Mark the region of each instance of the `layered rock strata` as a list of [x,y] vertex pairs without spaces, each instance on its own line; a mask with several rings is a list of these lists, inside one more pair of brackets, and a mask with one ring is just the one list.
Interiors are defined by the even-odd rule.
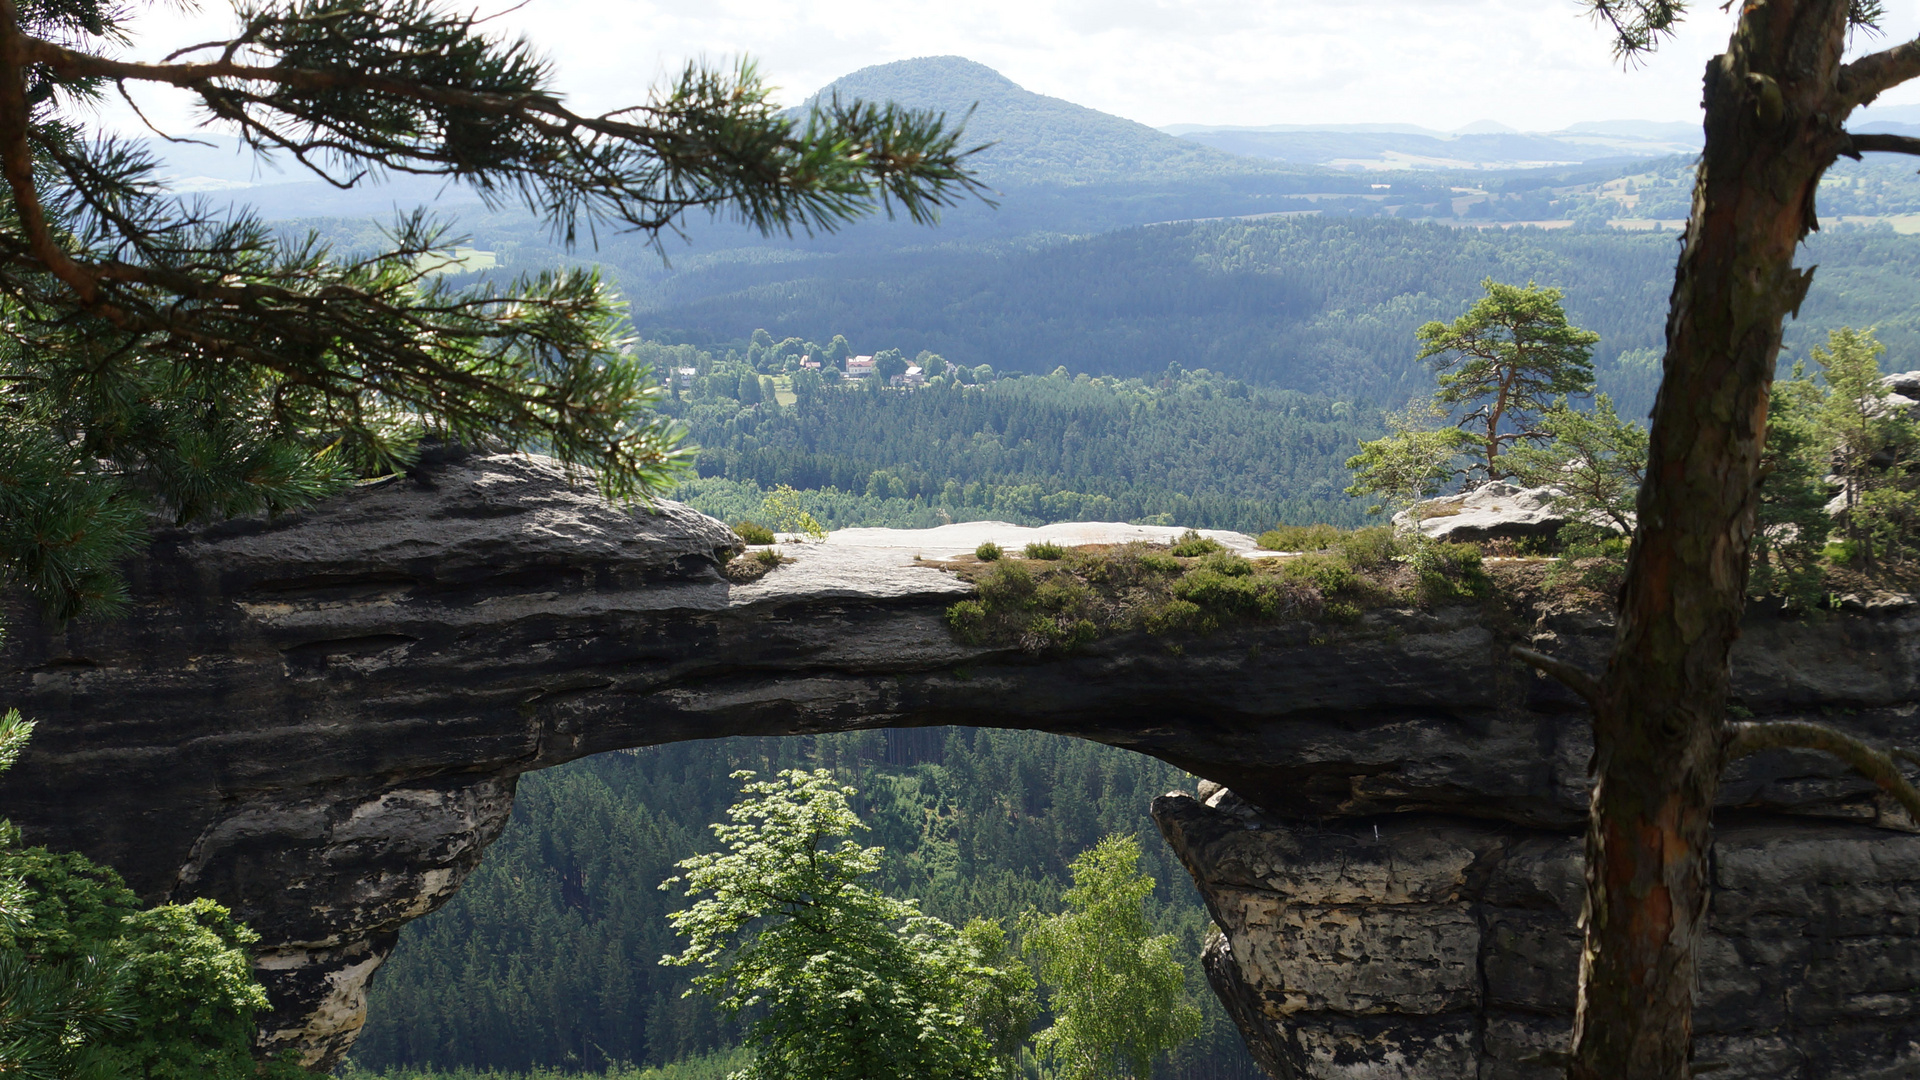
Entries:
[[[450,897],[506,822],[517,776],[599,751],[697,738],[939,724],[1019,727],[1076,735],[1156,755],[1233,790],[1262,811],[1274,867],[1293,859],[1286,829],[1402,831],[1443,820],[1471,869],[1524,839],[1564,845],[1583,817],[1588,740],[1574,700],[1506,658],[1515,639],[1593,662],[1611,635],[1603,620],[1479,607],[1372,611],[1357,623],[1248,625],[1201,638],[1109,637],[1065,656],[959,644],[946,629],[943,610],[971,586],[916,557],[936,554],[937,537],[853,538],[785,548],[794,558],[758,581],[737,584],[720,571],[737,542],[722,524],[671,504],[650,513],[606,505],[540,459],[486,457],[446,462],[280,519],[157,532],[150,553],[129,566],[133,610],[115,622],[53,626],[16,605],[0,667],[0,697],[41,724],[27,755],[0,785],[0,808],[35,842],[80,850],[117,867],[148,900],[214,896],[262,933],[260,972],[274,1003],[261,1039],[327,1066],[348,1048],[364,1016],[364,988],[404,924]],[[1206,842],[1178,840],[1230,936],[1212,964],[1272,1066],[1319,1075],[1420,1076],[1388,1031],[1462,1020],[1472,1061],[1488,1062],[1495,1013],[1555,1018],[1562,987],[1542,981],[1532,1004],[1510,1005],[1463,981],[1459,965],[1482,969],[1486,929],[1468,946],[1455,930],[1498,904],[1473,869],[1456,899],[1407,901],[1397,933],[1434,940],[1431,986],[1415,997],[1345,974],[1295,1000],[1290,989],[1351,949],[1331,930],[1269,935],[1236,896],[1289,896],[1274,876],[1223,870]],[[1892,602],[1815,623],[1757,615],[1738,656],[1742,703],[1761,716],[1844,710],[1838,721],[1867,738],[1905,740],[1913,731],[1920,615]],[[1749,760],[1725,788],[1727,804],[1780,831],[1854,828],[1872,859],[1897,861],[1910,838],[1884,827],[1870,788],[1819,757],[1782,754]],[[1836,1024],[1920,1017],[1892,983],[1835,1007]],[[1301,1035],[1307,1014],[1376,1034],[1328,1043]],[[1790,866],[1780,892],[1820,898],[1833,890]],[[1920,921],[1920,896],[1893,889],[1887,918]],[[1446,858],[1410,889],[1437,898]],[[1890,1048],[1874,1068],[1900,1067]]]
[[[1575,1002],[1583,864],[1577,837],[1492,823],[1414,814],[1313,824],[1272,819],[1220,789],[1205,802],[1180,793],[1157,799],[1153,810],[1166,837],[1199,879],[1221,935],[1209,946],[1209,975],[1270,1072],[1282,1079],[1552,1080],[1564,1074],[1555,1058],[1566,1048]],[[1857,824],[1756,820],[1732,813],[1717,829],[1710,932],[1702,947],[1695,1023],[1697,1064],[1727,1077],[1909,1077],[1920,1074],[1920,988],[1914,977],[1920,934],[1912,905],[1920,893],[1920,838]]]

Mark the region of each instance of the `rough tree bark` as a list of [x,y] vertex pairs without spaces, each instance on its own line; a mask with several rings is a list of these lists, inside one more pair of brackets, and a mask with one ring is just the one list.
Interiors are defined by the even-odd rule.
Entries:
[[1797,246],[1816,223],[1814,199],[1823,172],[1843,153],[1916,149],[1883,136],[1850,137],[1841,125],[1853,109],[1920,71],[1920,42],[1842,64],[1849,29],[1849,0],[1750,0],[1743,5],[1728,52],[1710,63],[1705,78],[1705,140],[1691,216],[1671,298],[1663,380],[1653,415],[1648,471],[1638,499],[1638,523],[1622,590],[1618,638],[1606,672],[1597,682],[1548,662],[1540,665],[1588,696],[1594,708],[1595,778],[1587,840],[1588,880],[1579,1004],[1568,1071],[1575,1080],[1677,1080],[1689,1076],[1695,953],[1708,901],[1709,813],[1722,770],[1731,756],[1764,745],[1810,745],[1784,730],[1769,741],[1744,738],[1724,719],[1730,653],[1744,605],[1758,470],[1783,319],[1798,309],[1812,276],[1792,266]]

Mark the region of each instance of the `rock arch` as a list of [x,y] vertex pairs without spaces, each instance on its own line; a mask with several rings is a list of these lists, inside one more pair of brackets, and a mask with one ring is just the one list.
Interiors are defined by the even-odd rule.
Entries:
[[[260,971],[275,1004],[261,1037],[324,1065],[345,1053],[364,1015],[364,987],[403,924],[446,901],[506,822],[519,774],[606,750],[696,738],[938,724],[1020,727],[1080,736],[1159,756],[1211,781],[1200,794],[1160,799],[1155,812],[1228,934],[1209,954],[1213,979],[1269,1068],[1281,1076],[1549,1076],[1539,1054],[1566,1024],[1569,845],[1584,812],[1586,731],[1574,700],[1504,657],[1520,636],[1573,656],[1599,657],[1611,630],[1593,615],[1453,609],[1373,612],[1353,626],[1251,625],[1180,643],[1131,634],[1049,658],[955,642],[942,612],[970,587],[901,550],[815,546],[759,582],[733,585],[717,569],[733,538],[723,525],[674,504],[641,514],[604,504],[543,459],[497,456],[446,461],[283,518],[161,533],[131,569],[133,613],[115,622],[53,627],[16,605],[0,670],[0,697],[41,724],[29,753],[0,786],[0,807],[34,842],[77,849],[117,867],[146,899],[215,896],[263,934]],[[1920,953],[1920,838],[1862,784],[1821,760],[1784,754],[1749,762],[1727,785],[1721,944],[1702,1010],[1703,1053],[1734,1065],[1728,1076],[1849,1075],[1910,1067],[1920,1049]],[[1761,715],[1839,708],[1858,733],[1887,740],[1914,732],[1920,612],[1893,601],[1815,624],[1757,615],[1740,655],[1739,694]]]

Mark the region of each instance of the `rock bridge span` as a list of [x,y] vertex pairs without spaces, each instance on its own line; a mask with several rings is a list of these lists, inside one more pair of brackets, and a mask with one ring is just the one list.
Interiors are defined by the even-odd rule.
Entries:
[[[518,775],[601,751],[691,739],[941,724],[1031,728],[1152,753],[1206,779],[1205,800],[1170,795],[1154,809],[1227,934],[1209,954],[1210,973],[1265,1065],[1278,1076],[1536,1076],[1567,1019],[1588,739],[1575,700],[1505,658],[1515,639],[1595,662],[1611,636],[1603,618],[1461,608],[1371,612],[1356,625],[1247,625],[1201,638],[1109,637],[1063,657],[957,643],[943,611],[971,587],[900,549],[816,544],[757,582],[731,583],[718,567],[736,541],[724,525],[675,505],[637,514],[603,503],[541,459],[500,456],[452,460],[284,518],[157,533],[150,554],[130,565],[134,610],[118,621],[57,627],[10,608],[0,698],[40,723],[29,753],[0,786],[0,808],[36,843],[80,850],[119,869],[149,901],[214,896],[262,934],[259,970],[275,1004],[261,1038],[326,1065],[346,1051],[364,1016],[364,987],[404,925],[450,897],[506,823]],[[1819,759],[1786,754],[1751,761],[1728,783],[1723,893],[1750,898],[1710,959],[1701,1038],[1741,1076],[1850,1075],[1920,1066],[1920,967],[1920,898],[1920,840],[1862,784]],[[1756,616],[1736,673],[1743,704],[1764,716],[1843,710],[1842,722],[1868,738],[1904,738],[1920,695],[1920,614],[1897,600],[1819,623]],[[1780,910],[1780,895],[1803,895],[1805,911]]]

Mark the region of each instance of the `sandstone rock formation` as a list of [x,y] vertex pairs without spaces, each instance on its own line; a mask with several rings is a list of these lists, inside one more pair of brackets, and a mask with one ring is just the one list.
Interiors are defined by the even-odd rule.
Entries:
[[[491,457],[441,463],[413,477],[367,486],[299,515],[157,534],[150,555],[132,564],[133,612],[114,622],[54,627],[15,607],[0,668],[0,696],[41,723],[30,752],[0,786],[0,810],[38,841],[113,863],[148,900],[212,895],[263,934],[259,968],[274,1002],[262,1039],[325,1066],[349,1046],[364,1015],[364,988],[402,926],[450,897],[504,824],[519,774],[605,750],[694,738],[952,723],[1033,728],[1085,737],[1159,756],[1234,791],[1259,814],[1233,818],[1226,797],[1163,803],[1162,818],[1229,934],[1210,966],[1271,1067],[1317,1076],[1420,1077],[1437,1060],[1501,1075],[1561,1021],[1565,851],[1584,814],[1586,724],[1568,694],[1506,658],[1514,639],[1593,662],[1611,633],[1603,618],[1470,607],[1372,612],[1356,624],[1258,624],[1199,638],[1109,637],[1064,657],[958,644],[942,613],[969,585],[915,560],[912,545],[789,545],[794,561],[749,584],[730,583],[718,566],[737,542],[721,524],[670,504],[651,514],[607,506],[538,459]],[[1744,821],[1818,854],[1843,833],[1856,870],[1828,873],[1812,855],[1755,864],[1748,892],[1770,903],[1721,910],[1728,940],[1751,942],[1756,983],[1754,1020],[1725,1032],[1798,1056],[1802,1076],[1901,1074],[1920,1015],[1904,933],[1920,918],[1920,891],[1904,875],[1913,841],[1867,786],[1816,755],[1750,758],[1723,792]],[[1920,611],[1885,604],[1813,623],[1756,614],[1737,661],[1741,704],[1762,716],[1845,710],[1836,720],[1866,738],[1911,740],[1920,678]],[[1822,949],[1880,963],[1867,983],[1820,990],[1856,969],[1790,965]],[[1353,860],[1352,883],[1328,890],[1330,850],[1371,837],[1376,823],[1386,848]],[[1821,1016],[1858,1039],[1802,1035]],[[1423,979],[1389,977],[1401,957],[1418,955]],[[1725,1077],[1797,1075],[1738,1064]],[[1511,979],[1489,979],[1489,956],[1515,967]],[[1403,938],[1374,965],[1348,961]]]
[[1464,493],[1420,501],[1413,512],[1402,511],[1392,518],[1397,527],[1411,529],[1414,513],[1418,513],[1422,532],[1433,539],[1449,542],[1477,542],[1499,539],[1515,540],[1551,536],[1572,519],[1557,505],[1558,493],[1552,488],[1523,488],[1501,481],[1490,481]]

